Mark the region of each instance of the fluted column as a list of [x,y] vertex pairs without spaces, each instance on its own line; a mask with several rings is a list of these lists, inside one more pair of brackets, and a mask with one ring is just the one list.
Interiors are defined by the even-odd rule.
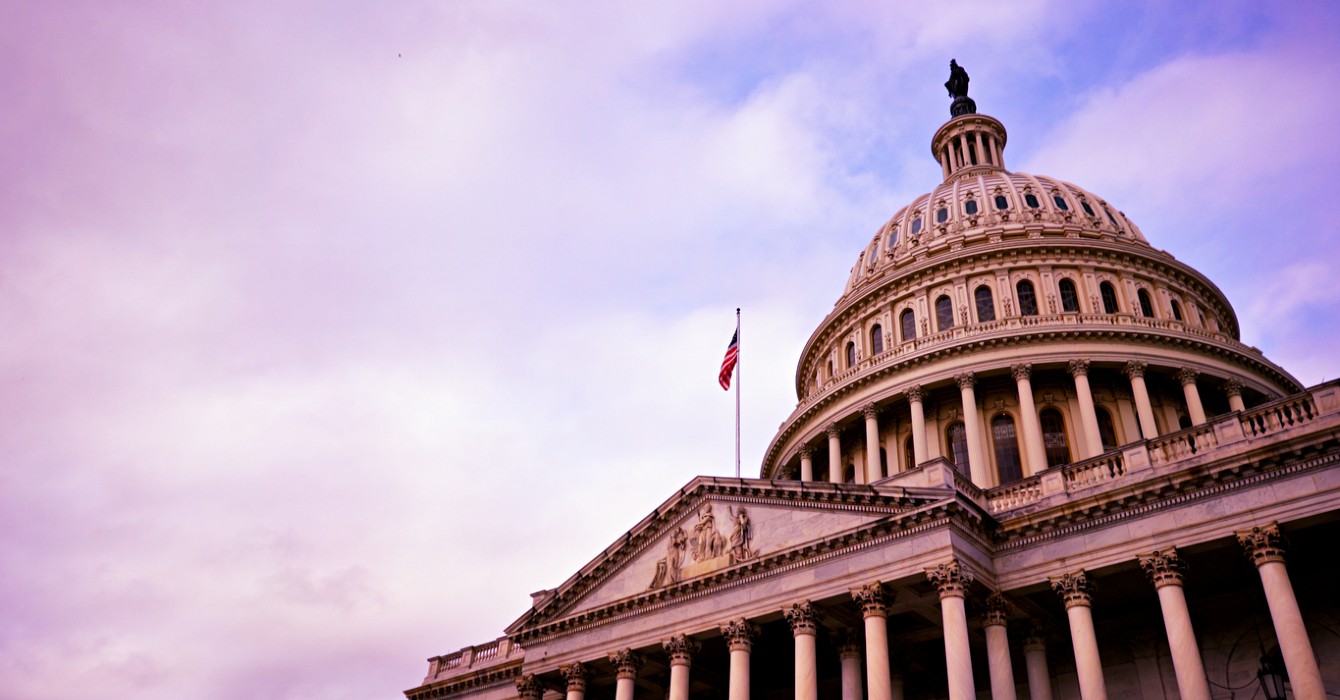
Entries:
[[524,674],[516,679],[515,684],[520,700],[541,700],[544,690],[543,684],[539,680],[534,674]]
[[1106,691],[1091,610],[1091,589],[1084,569],[1050,580],[1053,590],[1061,596],[1066,608],[1070,629],[1081,696],[1085,700],[1106,700]]
[[866,482],[873,482],[884,478],[883,466],[880,460],[880,448],[878,414],[875,404],[871,402],[862,409],[865,421],[866,439]]
[[1142,361],[1129,361],[1125,367],[1125,372],[1130,380],[1138,419],[1143,436],[1146,440],[1158,437],[1157,427],[1154,419],[1154,415],[1144,376],[1148,364]]
[[636,677],[644,663],[644,659],[630,648],[626,648],[609,653],[609,660],[616,670],[616,691],[615,700],[633,700],[635,692],[635,683]]
[[1182,367],[1177,375],[1183,389],[1189,415],[1193,426],[1204,424],[1207,419],[1200,398],[1196,381],[1199,372],[1189,367]]
[[971,481],[980,488],[989,488],[987,467],[982,447],[982,440],[980,418],[975,397],[975,376],[970,372],[957,375],[955,379],[961,391],[965,429],[967,436]]
[[560,672],[566,682],[566,700],[583,700],[588,674],[587,668],[580,661],[560,667]]
[[668,700],[688,700],[689,694],[691,657],[698,649],[700,645],[693,639],[681,634],[664,641],[663,646],[670,659],[670,686],[668,694]]
[[741,618],[721,625],[720,630],[727,641],[730,654],[729,687],[728,700],[750,700],[750,658],[753,638],[757,635],[757,629],[745,619]]
[[1047,660],[1046,641],[1046,635],[1043,629],[1036,625],[1031,625],[1025,635],[1023,645],[1028,683],[1030,700],[1052,700],[1053,696]]
[[885,591],[881,582],[877,582],[851,590],[853,597],[861,606],[864,619],[867,675],[869,700],[892,700],[890,665],[887,631],[887,605],[892,601]]
[[949,700],[975,700],[976,694],[970,654],[966,611],[964,595],[966,585],[972,581],[971,575],[964,571],[955,558],[945,563],[925,570],[928,579],[938,589],[941,604],[949,694]]
[[1084,439],[1083,444],[1085,459],[1102,454],[1103,450],[1097,419],[1096,411],[1088,379],[1090,361],[1081,359],[1069,361],[1068,369],[1074,380],[1083,426]]
[[913,443],[913,453],[915,464],[909,465],[909,469],[915,468],[928,459],[926,425],[923,405],[924,391],[920,385],[915,385],[906,389],[906,396],[909,402],[911,418],[911,427]]
[[1027,448],[1027,477],[1041,472],[1047,468],[1046,450],[1044,445],[1039,416],[1035,404],[1031,383],[1031,364],[1013,364],[1011,370],[1016,383],[1025,444]]
[[1285,565],[1283,538],[1276,522],[1236,533],[1237,539],[1257,568],[1261,578],[1277,639],[1284,661],[1294,696],[1298,700],[1323,700],[1326,695],[1317,663]]
[[1008,640],[1007,624],[1010,608],[1008,601],[998,592],[994,592],[986,599],[986,613],[984,617],[984,631],[986,638],[992,700],[1016,700],[1015,684]]
[[796,700],[817,700],[818,695],[817,682],[816,625],[813,608],[808,600],[783,609],[783,613],[792,630],[795,644],[795,660],[794,664],[795,696]]
[[1210,690],[1187,606],[1183,588],[1184,563],[1176,549],[1170,548],[1139,557],[1138,561],[1157,591],[1164,620],[1181,700],[1210,700]]
[[864,695],[861,674],[861,660],[862,650],[858,634],[850,630],[843,630],[835,640],[839,655],[841,674],[841,700],[863,700]]
[[1243,383],[1236,379],[1230,379],[1225,383],[1224,388],[1231,411],[1240,412],[1246,410],[1242,395]]
[[800,448],[799,452],[801,463],[801,480],[807,482],[812,482],[814,479],[812,449],[807,445]]
[[829,482],[834,483],[843,483],[843,477],[840,430],[835,422],[829,425],[826,430],[828,441],[829,463]]

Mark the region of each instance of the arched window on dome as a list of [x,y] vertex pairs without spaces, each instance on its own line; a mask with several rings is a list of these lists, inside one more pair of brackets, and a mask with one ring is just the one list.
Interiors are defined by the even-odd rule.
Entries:
[[1051,468],[1071,463],[1070,450],[1062,416],[1056,408],[1046,408],[1039,415],[1040,422],[1046,456],[1047,466]]
[[957,470],[964,475],[968,475],[970,471],[969,466],[967,435],[965,427],[963,422],[953,422],[946,428],[945,435],[946,452]]
[[1109,282],[1104,281],[1100,285],[1100,293],[1103,305],[1104,313],[1111,314],[1118,313],[1119,309],[1117,298],[1114,286]]
[[901,338],[904,343],[916,339],[916,330],[915,315],[912,309],[905,309],[900,316]]
[[846,346],[846,364],[847,370],[856,366],[856,352],[855,343],[849,341]]
[[1175,320],[1180,321],[1184,320],[1183,312],[1180,303],[1175,299],[1170,301],[1171,309]]
[[947,221],[948,217],[948,209],[944,207],[940,207],[936,212],[936,223],[943,223]]
[[1023,478],[1015,421],[1010,415],[1002,413],[994,417],[991,422],[999,484],[1004,485]]
[[1030,208],[1035,209],[1039,208],[1040,204],[1038,199],[1035,194],[1031,193],[1026,193],[1024,197],[1026,205]]
[[1115,449],[1118,445],[1118,440],[1116,434],[1114,423],[1110,414],[1105,408],[1098,406],[1095,409],[1099,431],[1100,441],[1105,452]]
[[994,321],[996,317],[994,307],[993,293],[989,286],[985,285],[978,286],[974,293],[977,315],[978,323]]
[[877,239],[871,247],[867,255],[866,256],[865,263],[867,267],[872,267],[877,264],[878,260],[879,241]]
[[905,439],[904,446],[904,454],[906,469],[912,469],[916,467],[914,445],[914,439],[910,436]]
[[965,214],[970,215],[976,215],[978,212],[978,205],[975,199],[968,199],[964,205]]
[[1057,208],[1062,211],[1069,211],[1069,206],[1063,197],[1059,194],[1053,195],[1053,200]]
[[891,251],[897,243],[899,239],[899,233],[897,227],[891,229],[887,237],[885,245],[885,251]]
[[1085,200],[1081,198],[1080,202],[1083,209],[1088,216],[1092,217],[1096,217],[1096,215],[1090,204]]
[[1062,311],[1068,313],[1077,313],[1080,311],[1077,290],[1073,281],[1067,278],[1062,278],[1058,285],[1061,299]]
[[1154,318],[1154,313],[1152,303],[1148,292],[1144,289],[1138,289],[1137,296],[1141,315],[1147,318]]
[[878,323],[871,328],[871,341],[872,355],[877,355],[884,352],[884,342],[882,328]]
[[922,222],[919,216],[913,221],[911,228],[911,234],[915,235],[921,231],[922,226]]
[[1009,199],[1003,195],[996,195],[994,198],[994,204],[996,209],[1001,211],[1009,209]]
[[1108,219],[1111,223],[1114,228],[1120,228],[1120,226],[1110,210],[1104,205],[1103,209]]
[[951,299],[946,295],[941,295],[935,302],[937,326],[937,331],[942,332],[951,329],[954,325],[953,305]]
[[1038,308],[1037,301],[1033,284],[1028,280],[1020,280],[1016,285],[1016,289],[1019,306],[1019,311],[1021,316],[1034,316],[1038,315]]

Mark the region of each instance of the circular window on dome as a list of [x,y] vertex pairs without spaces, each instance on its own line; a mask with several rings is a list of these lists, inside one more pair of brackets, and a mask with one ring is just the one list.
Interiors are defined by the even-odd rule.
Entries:
[[1058,194],[1053,197],[1054,202],[1058,209],[1062,211],[1068,211],[1069,207],[1065,200]]
[[1095,217],[1096,215],[1094,211],[1091,207],[1086,200],[1080,200],[1081,205],[1086,214],[1091,217]]
[[1027,193],[1024,198],[1026,205],[1030,208],[1035,209],[1039,208],[1040,204],[1036,196],[1032,193]]
[[970,199],[965,202],[964,209],[966,214],[970,215],[974,215],[978,213],[978,207],[977,203],[974,199]]
[[937,223],[943,223],[947,220],[948,216],[948,212],[947,208],[942,207],[937,210],[936,215],[936,219]]
[[915,218],[912,224],[911,230],[911,234],[915,235],[915,234],[919,233],[922,227],[922,223],[920,218]]
[[994,199],[995,207],[998,210],[1005,210],[1009,208],[1009,204],[1008,200],[1005,196],[1001,195],[997,195]]

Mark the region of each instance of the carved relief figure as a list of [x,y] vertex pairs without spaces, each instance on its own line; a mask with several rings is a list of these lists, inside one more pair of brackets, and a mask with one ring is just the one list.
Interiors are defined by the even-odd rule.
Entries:
[[699,520],[693,529],[693,536],[690,542],[692,558],[695,562],[720,557],[724,552],[726,544],[725,538],[716,530],[715,520],[712,510],[712,505],[708,502],[698,513]]
[[757,556],[757,552],[750,549],[750,543],[752,539],[752,526],[746,509],[742,506],[737,510],[732,509],[731,514],[734,525],[732,533],[729,540],[732,563],[746,561]]
[[671,534],[667,542],[667,553],[666,557],[657,561],[655,574],[649,588],[654,589],[677,583],[681,581],[681,569],[688,538],[683,528],[676,528]]

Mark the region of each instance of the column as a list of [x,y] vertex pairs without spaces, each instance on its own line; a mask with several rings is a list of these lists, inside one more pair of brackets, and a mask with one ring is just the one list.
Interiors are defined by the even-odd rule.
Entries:
[[1257,568],[1261,578],[1279,646],[1282,653],[1294,696],[1298,700],[1323,700],[1326,696],[1319,669],[1285,565],[1283,538],[1277,523],[1272,523],[1236,533],[1237,539]]
[[1061,596],[1066,608],[1070,628],[1082,700],[1106,700],[1106,691],[1091,610],[1091,590],[1084,569],[1049,580],[1053,590]]
[[947,145],[942,151],[941,155],[941,159],[943,175],[944,180],[948,180],[950,176],[950,159]]
[[1026,476],[1040,473],[1047,468],[1046,452],[1038,415],[1031,386],[1031,364],[1013,364],[1011,371],[1016,383],[1025,443],[1027,450]]
[[892,693],[887,631],[887,605],[892,601],[885,591],[880,581],[851,590],[852,598],[861,605],[864,620],[868,693],[869,700],[892,700]]
[[783,613],[792,630],[795,644],[795,700],[818,700],[817,682],[816,623],[813,608],[808,600],[783,609]]
[[520,700],[541,700],[544,689],[543,684],[538,680],[534,674],[524,674],[516,679],[515,684]]
[[984,631],[986,638],[992,700],[1016,700],[1015,686],[1006,625],[1011,606],[1001,593],[993,592],[986,600],[986,613],[984,617]]
[[858,634],[851,630],[843,630],[835,640],[839,655],[841,674],[841,700],[863,700],[864,695],[861,674],[861,660],[862,650]]
[[829,458],[829,481],[832,483],[843,483],[842,457],[841,453],[840,430],[836,423],[828,425],[827,431]]
[[965,428],[967,435],[971,480],[977,486],[984,489],[989,487],[987,468],[982,449],[981,423],[974,392],[975,376],[970,372],[956,375],[955,379],[961,391]]
[[878,414],[875,404],[871,402],[864,406],[863,413],[865,421],[866,441],[866,483],[874,482],[884,478],[883,466],[880,460],[880,442],[879,437]]
[[560,672],[566,682],[566,700],[583,700],[588,673],[585,665],[580,662],[560,666]]
[[989,159],[983,146],[983,142],[980,131],[974,131],[974,138],[978,160],[978,165],[985,165],[989,163]]
[[730,654],[729,687],[728,700],[750,700],[750,657],[753,639],[757,634],[757,629],[745,619],[741,618],[721,625],[720,630],[727,641]]
[[691,657],[699,647],[699,643],[683,634],[674,636],[667,640],[663,641],[663,647],[670,658],[670,686],[668,694],[668,700],[688,700],[689,696],[690,671]]
[[931,583],[938,589],[941,605],[949,691],[949,700],[975,700],[976,696],[970,653],[964,591],[973,578],[962,569],[957,559],[951,560],[938,566],[926,569],[926,574]]
[[1156,588],[1164,620],[1180,695],[1183,700],[1210,700],[1210,690],[1186,603],[1183,587],[1184,563],[1176,549],[1171,548],[1138,557],[1140,565]]
[[814,479],[813,468],[812,449],[807,445],[800,447],[799,453],[801,462],[801,480],[807,482],[812,482]]
[[1196,381],[1199,372],[1189,367],[1182,367],[1177,374],[1183,388],[1189,416],[1193,426],[1201,425],[1206,422],[1206,416],[1200,399]]
[[912,439],[913,437],[913,451],[916,464],[909,465],[909,470],[915,467],[927,460],[926,429],[925,418],[923,406],[924,390],[920,385],[913,385],[907,389],[905,393],[910,405]]
[[633,700],[635,689],[635,679],[644,662],[643,658],[629,648],[625,648],[609,654],[609,660],[616,670],[616,691],[615,700]]
[[1131,382],[1133,396],[1141,431],[1145,439],[1152,439],[1158,437],[1158,434],[1151,403],[1144,378],[1147,363],[1140,361],[1129,361],[1125,367],[1125,372]]
[[1103,450],[1097,420],[1097,416],[1087,375],[1090,364],[1089,360],[1082,360],[1069,361],[1068,369],[1074,380],[1079,403],[1083,428],[1083,438],[1084,458],[1090,458],[1102,454]]
[[1025,635],[1023,645],[1028,681],[1030,700],[1052,700],[1052,690],[1050,676],[1047,662],[1045,630],[1036,625],[1031,625]]
[[1231,411],[1240,412],[1246,410],[1242,395],[1243,383],[1236,379],[1229,379],[1224,386],[1225,391]]

